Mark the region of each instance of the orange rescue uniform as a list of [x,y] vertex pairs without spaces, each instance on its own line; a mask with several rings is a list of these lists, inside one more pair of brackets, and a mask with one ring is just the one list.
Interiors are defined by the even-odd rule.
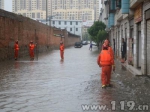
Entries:
[[114,54],[112,49],[109,45],[108,50],[102,50],[98,57],[97,62],[97,63],[101,68],[102,66],[102,70],[101,77],[102,85],[109,85],[110,83],[111,73],[112,69],[112,65],[114,65]]
[[30,58],[34,58],[34,51],[35,45],[34,44],[30,44],[29,46]]
[[15,43],[14,48],[15,53],[14,56],[15,54],[15,59],[17,59],[18,58],[19,46],[17,43]]
[[60,46],[60,55],[61,59],[64,59],[64,45],[62,43]]

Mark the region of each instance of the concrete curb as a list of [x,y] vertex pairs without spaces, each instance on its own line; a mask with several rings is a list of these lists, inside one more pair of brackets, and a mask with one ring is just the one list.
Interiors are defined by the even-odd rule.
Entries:
[[123,66],[130,72],[134,75],[137,76],[143,76],[142,72],[139,70],[130,65],[129,65],[125,62],[126,63],[121,63],[122,67]]

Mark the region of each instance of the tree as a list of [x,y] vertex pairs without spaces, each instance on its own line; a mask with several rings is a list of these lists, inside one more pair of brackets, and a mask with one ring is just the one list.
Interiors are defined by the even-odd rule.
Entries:
[[99,30],[98,34],[97,35],[98,42],[103,42],[103,40],[105,40],[108,35],[108,33],[104,30]]
[[95,21],[93,25],[88,29],[88,33],[90,34],[91,40],[95,42],[95,44],[96,42],[98,47],[99,47],[99,43],[103,41],[103,40],[107,38],[108,35],[106,31],[105,30],[106,26],[103,22],[99,21]]

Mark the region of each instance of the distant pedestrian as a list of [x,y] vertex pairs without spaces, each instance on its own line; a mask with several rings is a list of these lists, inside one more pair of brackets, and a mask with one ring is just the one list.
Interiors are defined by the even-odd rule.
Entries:
[[132,53],[133,55],[134,43],[134,38],[132,38]]
[[112,66],[114,71],[115,69],[114,60],[114,56],[113,49],[112,49],[110,45],[109,47],[109,40],[105,40],[103,46],[102,45],[102,50],[98,57],[97,62],[97,63],[101,68],[102,66],[101,80],[102,84],[102,88],[111,87],[112,85],[110,83],[111,76]]
[[30,41],[29,48],[30,59],[33,60],[34,60],[34,50],[36,46],[33,42],[34,41]]
[[121,51],[122,57],[121,61],[123,64],[126,60],[126,41],[125,43],[124,38],[122,38],[122,40]]
[[60,56],[63,61],[64,58],[64,45],[62,41],[60,43]]
[[90,42],[90,45],[89,50],[93,51],[92,50],[92,42]]
[[18,55],[19,49],[18,41],[17,39],[14,45],[14,55],[16,61],[18,59]]

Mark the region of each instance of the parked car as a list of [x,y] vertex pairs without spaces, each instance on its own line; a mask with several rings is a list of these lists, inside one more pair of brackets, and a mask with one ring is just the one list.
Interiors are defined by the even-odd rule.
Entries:
[[82,45],[87,45],[89,43],[86,41],[82,41]]
[[76,42],[74,45],[75,48],[81,48],[82,47],[82,43],[80,42]]

